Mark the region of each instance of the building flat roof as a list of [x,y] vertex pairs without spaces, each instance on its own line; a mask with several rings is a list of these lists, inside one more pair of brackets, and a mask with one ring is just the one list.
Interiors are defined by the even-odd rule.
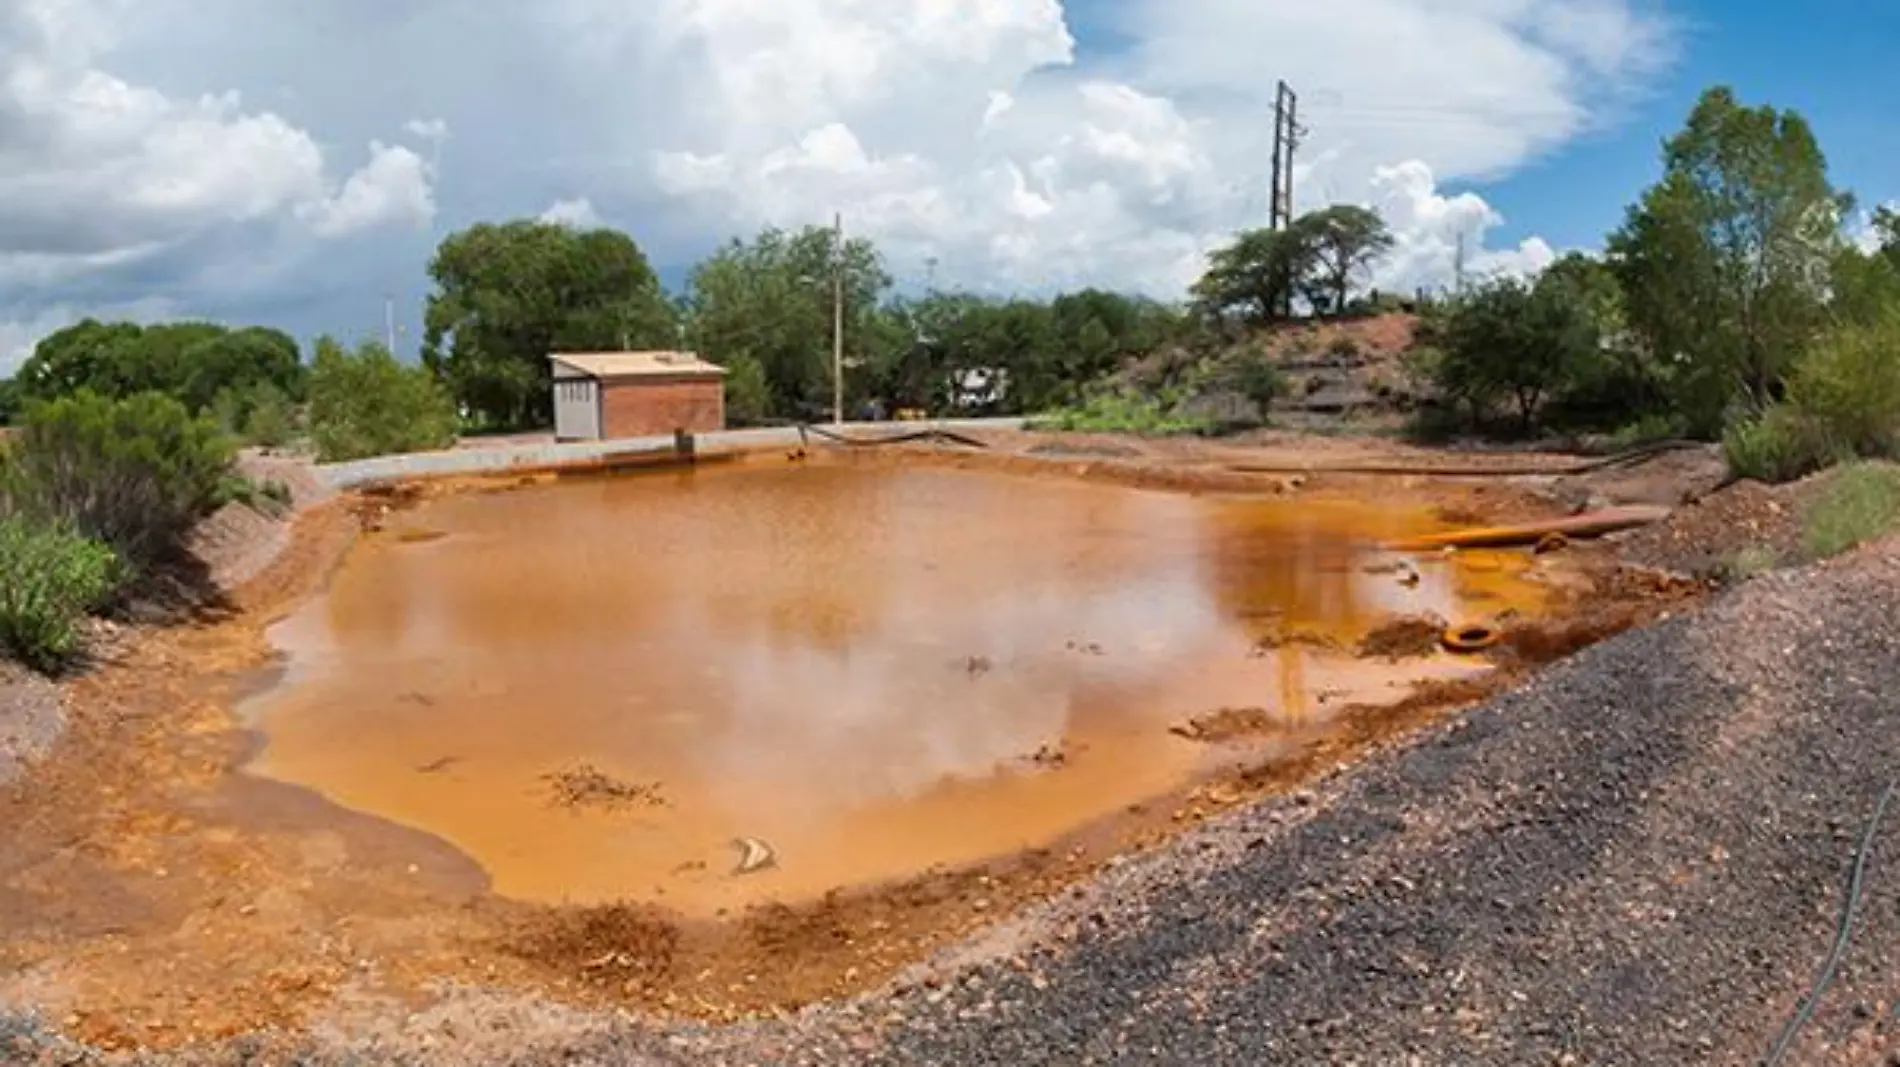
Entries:
[[550,360],[595,378],[612,378],[674,376],[724,376],[726,368],[699,358],[694,352],[651,350],[642,351],[575,353],[550,353]]

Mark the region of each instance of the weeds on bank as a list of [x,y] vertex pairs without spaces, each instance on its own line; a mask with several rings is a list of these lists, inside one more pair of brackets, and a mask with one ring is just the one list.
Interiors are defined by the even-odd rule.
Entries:
[[21,662],[39,671],[54,672],[70,663],[80,648],[83,619],[111,603],[127,578],[127,570],[111,548],[59,526],[37,524],[17,515],[0,520],[0,646]]
[[1875,462],[1855,462],[1843,466],[1830,478],[1806,511],[1804,522],[1805,547],[1810,556],[1818,559],[1837,555],[1900,526],[1900,465]]
[[1212,430],[1210,421],[1177,414],[1157,399],[1120,393],[1103,393],[1090,397],[1078,406],[1061,410],[1033,422],[1036,428],[1072,432],[1091,432],[1157,435],[1205,434]]

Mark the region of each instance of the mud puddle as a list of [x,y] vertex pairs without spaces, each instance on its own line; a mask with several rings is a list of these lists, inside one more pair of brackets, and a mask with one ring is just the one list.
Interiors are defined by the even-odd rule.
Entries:
[[326,591],[271,631],[287,658],[283,682],[244,709],[267,740],[250,770],[442,838],[482,864],[500,894],[545,902],[648,901],[700,916],[974,862],[1033,847],[1194,781],[1220,753],[1171,727],[1228,707],[1308,734],[1350,703],[1399,702],[1417,681],[1482,671],[1481,662],[1442,655],[1364,661],[1351,650],[1395,615],[1430,613],[1459,623],[1542,611],[1550,593],[1521,552],[1391,558],[1376,542],[1441,529],[1423,506],[1336,500],[1210,498],[948,469],[813,464],[808,466],[638,475],[444,498],[404,513],[357,546]]

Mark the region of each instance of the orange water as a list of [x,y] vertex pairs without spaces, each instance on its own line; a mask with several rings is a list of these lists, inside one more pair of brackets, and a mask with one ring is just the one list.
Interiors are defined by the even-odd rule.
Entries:
[[[1522,554],[1420,556],[1415,586],[1367,568],[1384,557],[1370,542],[1436,528],[1420,510],[1337,501],[1217,499],[942,469],[816,465],[611,477],[429,502],[356,546],[327,591],[272,631],[290,661],[286,681],[248,708],[268,742],[252,770],[441,836],[484,864],[500,893],[550,901],[658,900],[696,914],[904,875],[1031,847],[1191,780],[1210,751],[1169,734],[1168,725],[1221,706],[1264,706],[1293,725],[1313,723],[1350,700],[1397,700],[1411,681],[1475,669],[1448,656],[1378,668],[1301,643],[1257,648],[1265,633],[1305,632],[1349,645],[1391,613],[1428,610],[1458,620],[1542,603]],[[655,790],[659,803],[570,807],[557,802],[547,775],[586,768]],[[736,835],[768,841],[780,862],[763,873],[733,875]]]

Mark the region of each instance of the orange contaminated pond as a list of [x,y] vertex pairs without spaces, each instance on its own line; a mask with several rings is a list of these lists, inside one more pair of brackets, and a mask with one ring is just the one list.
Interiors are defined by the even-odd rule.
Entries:
[[[1542,610],[1549,592],[1526,552],[1390,555],[1378,542],[1442,529],[1421,506],[1344,500],[1194,496],[979,471],[847,463],[636,474],[434,499],[359,542],[324,593],[271,630],[288,663],[283,680],[244,709],[265,742],[250,772],[313,789],[343,805],[436,834],[482,863],[500,894],[546,902],[650,901],[702,916],[765,901],[788,901],[1032,848],[1193,781],[1220,752],[1169,733],[1169,725],[1217,708],[1255,707],[1304,730],[1349,703],[1397,702],[1416,681],[1482,671],[1482,663],[1440,654],[1377,665],[1350,655],[1353,645],[1392,615],[1430,612],[1460,623]],[[742,836],[769,843],[777,865],[736,875]]]

